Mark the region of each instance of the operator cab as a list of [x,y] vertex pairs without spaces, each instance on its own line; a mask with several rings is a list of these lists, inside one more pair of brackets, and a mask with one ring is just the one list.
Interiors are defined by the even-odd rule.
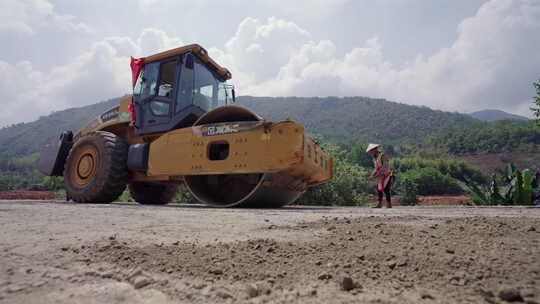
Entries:
[[135,125],[137,135],[164,132],[175,129],[192,126],[195,121],[205,113],[215,108],[229,104],[234,103],[234,89],[232,85],[226,84],[226,79],[230,78],[228,71],[224,78],[212,64],[205,63],[192,50],[185,53],[146,63],[140,73],[135,85],[133,93],[134,110],[136,119]]

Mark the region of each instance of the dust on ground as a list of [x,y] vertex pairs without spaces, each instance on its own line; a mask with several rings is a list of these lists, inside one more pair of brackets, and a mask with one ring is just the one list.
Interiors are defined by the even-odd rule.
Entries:
[[[417,206],[462,206],[460,205],[470,206],[474,205],[472,200],[469,196],[465,195],[431,195],[429,196],[417,196],[418,200]],[[399,201],[400,195],[395,195],[397,196],[392,196],[392,206],[400,206]],[[372,205],[376,205],[378,201],[377,196],[373,195],[368,198],[368,203],[371,203]],[[387,201],[383,200],[383,206],[386,206],[386,202]]]
[[0,201],[0,302],[7,303],[299,303],[500,303],[513,302],[540,303],[540,208],[402,207],[387,209],[312,207],[292,207],[270,210],[205,208],[198,206],[174,206],[152,207],[133,204],[85,205],[72,203],[21,201]]

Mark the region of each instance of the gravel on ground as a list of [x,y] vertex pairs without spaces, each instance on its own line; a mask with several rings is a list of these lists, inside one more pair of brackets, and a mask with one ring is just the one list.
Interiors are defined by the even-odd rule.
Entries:
[[374,209],[362,207],[288,207],[280,209],[221,209],[190,205],[146,206],[129,203],[99,204],[81,204],[56,201],[0,201],[0,303],[323,303],[505,303],[509,302],[540,303],[540,207],[398,207],[391,209]]

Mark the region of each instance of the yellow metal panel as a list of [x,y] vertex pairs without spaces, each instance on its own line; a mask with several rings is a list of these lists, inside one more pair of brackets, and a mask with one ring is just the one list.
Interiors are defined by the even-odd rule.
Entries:
[[97,117],[93,120],[88,123],[80,130],[76,133],[75,137],[77,138],[92,131],[96,131],[108,129],[112,126],[126,124],[120,128],[126,128],[130,120],[129,105],[132,101],[132,96],[125,96],[120,102],[120,104],[113,107],[102,113]]
[[[304,129],[302,125],[287,121],[278,123],[259,122],[245,123],[227,123],[207,125],[181,129],[169,132],[151,143],[150,148],[148,176],[167,175],[171,176],[189,175],[214,174],[267,173],[281,172],[292,176],[306,184],[310,185],[315,184],[328,180],[332,177],[332,160],[312,141],[304,137]],[[229,143],[228,157],[223,160],[209,160],[209,148],[212,143]]]
[[211,65],[218,71],[219,75],[227,80],[231,78],[231,74],[228,69],[222,67],[205,53],[201,53],[202,46],[196,44],[191,44],[156,54],[146,57],[145,58],[145,62],[149,63],[152,62],[157,61],[179,55],[183,54],[190,51],[192,52],[204,62]]
[[197,44],[191,44],[166,51],[149,56],[145,57],[145,62],[148,63],[168,58],[173,56],[180,55],[189,51],[191,51],[195,53],[198,52],[201,48],[201,46]]
[[[295,136],[282,136],[281,140],[272,140],[274,133],[278,134],[278,130],[267,130],[263,123],[258,123],[249,130],[242,130],[240,124],[230,123],[226,124],[208,125],[182,129],[170,132],[153,142],[150,147],[149,170],[149,175],[160,175],[164,174],[175,175],[217,174],[238,173],[277,172],[297,162],[299,158],[289,143],[295,143]],[[209,155],[210,146],[215,143],[228,143],[229,147],[228,157],[223,160],[210,160]],[[238,132],[219,134],[220,128],[232,131],[237,130]],[[301,141],[303,134],[296,133],[296,142]],[[301,143],[297,143],[295,147],[301,147]],[[292,129],[289,134],[294,135]]]
[[316,143],[311,140],[306,138],[304,149],[304,161],[302,165],[300,165],[304,167],[301,170],[306,173],[307,183],[311,186],[323,182],[327,181],[331,179],[333,175],[333,161],[331,157],[322,151],[320,147]]
[[190,127],[169,132],[157,139],[150,145],[149,160],[149,167],[148,171],[149,175],[180,175],[181,167],[189,161],[192,157],[191,149],[190,149],[192,138],[192,131]]
[[292,122],[283,122],[274,126],[269,134],[270,135],[268,148],[265,152],[267,153],[267,158],[273,160],[272,165],[276,166],[276,169],[281,168],[285,165],[292,165],[301,161],[302,157],[304,130],[303,126]]

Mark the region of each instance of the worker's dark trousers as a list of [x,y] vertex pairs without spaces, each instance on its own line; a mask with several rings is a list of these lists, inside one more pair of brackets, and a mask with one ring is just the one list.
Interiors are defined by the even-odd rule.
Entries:
[[384,190],[384,192],[382,191],[378,191],[378,187],[377,189],[378,195],[378,199],[379,203],[382,203],[383,196],[383,192],[386,197],[386,200],[388,204],[391,204],[391,189],[395,181],[395,176],[391,176]]

